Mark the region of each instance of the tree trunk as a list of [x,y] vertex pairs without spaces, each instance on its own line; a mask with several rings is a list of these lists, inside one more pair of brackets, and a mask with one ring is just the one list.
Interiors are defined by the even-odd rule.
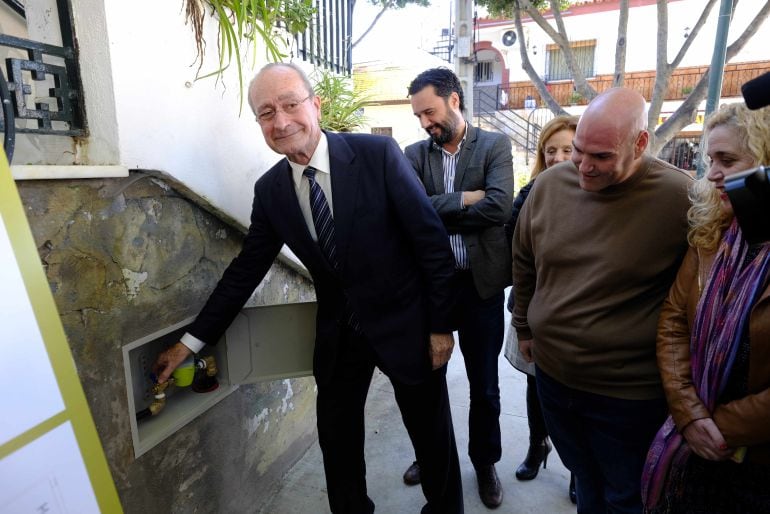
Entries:
[[623,85],[625,72],[626,54],[627,27],[628,23],[628,0],[620,0],[619,9],[619,15],[618,32],[616,44],[615,64],[613,84],[614,87],[619,87]]
[[[686,126],[694,121],[699,104],[707,95],[709,70],[701,78],[696,86],[682,105],[656,130],[648,148],[653,155],[657,155],[661,148]],[[767,0],[755,17],[740,36],[727,48],[725,61],[729,62],[745,45],[755,34],[770,14],[770,0]]]
[[516,27],[519,44],[520,55],[522,62],[522,67],[527,74],[533,84],[548,108],[555,114],[566,114],[566,112],[552,96],[546,86],[543,80],[534,70],[528,57],[527,48],[528,43],[525,38],[523,31],[519,4],[519,0],[514,0],[514,22]]

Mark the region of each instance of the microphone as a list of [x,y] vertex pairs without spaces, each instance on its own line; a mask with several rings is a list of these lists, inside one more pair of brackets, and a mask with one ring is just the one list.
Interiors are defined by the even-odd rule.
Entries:
[[770,71],[743,84],[741,89],[744,100],[749,109],[754,110],[770,105]]
[[770,241],[770,215],[768,207],[770,207],[770,167],[760,166],[759,167],[727,177],[724,184],[724,188],[730,200],[734,213],[737,218],[744,236],[750,245]]

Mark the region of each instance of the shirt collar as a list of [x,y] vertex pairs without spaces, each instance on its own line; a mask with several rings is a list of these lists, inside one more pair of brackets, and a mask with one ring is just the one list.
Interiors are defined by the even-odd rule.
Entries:
[[313,167],[319,172],[330,174],[330,160],[328,142],[325,134],[322,130],[318,144],[308,164],[304,165],[293,162],[287,159],[292,170],[292,176],[296,187],[299,187],[304,170],[309,166]]

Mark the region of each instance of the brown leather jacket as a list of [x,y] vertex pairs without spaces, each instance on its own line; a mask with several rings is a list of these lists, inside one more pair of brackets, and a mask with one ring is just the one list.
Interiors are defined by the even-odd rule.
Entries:
[[[663,305],[658,326],[657,345],[657,359],[670,411],[680,432],[694,420],[710,417],[709,413],[698,397],[692,381],[689,350],[690,328],[694,320],[697,303],[708,276],[715,254],[690,248],[684,260],[668,296]],[[749,328],[750,346],[748,388],[748,395],[741,399],[718,405],[711,416],[730,447],[748,446],[747,458],[756,462],[770,463],[770,281],[766,277],[763,292],[750,313]]]

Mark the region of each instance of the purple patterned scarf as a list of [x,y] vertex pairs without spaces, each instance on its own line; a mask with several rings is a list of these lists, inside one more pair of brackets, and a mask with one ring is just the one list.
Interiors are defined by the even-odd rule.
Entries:
[[[735,219],[723,236],[703,293],[698,303],[690,341],[692,377],[699,397],[709,412],[713,412],[718,398],[726,386],[737,350],[744,335],[751,310],[761,290],[770,262],[770,243],[764,243],[757,256],[744,266],[748,249]],[[675,487],[682,480],[686,462],[692,452],[669,415],[657,434],[648,453],[642,476],[642,496],[646,509],[654,508],[666,486]]]

